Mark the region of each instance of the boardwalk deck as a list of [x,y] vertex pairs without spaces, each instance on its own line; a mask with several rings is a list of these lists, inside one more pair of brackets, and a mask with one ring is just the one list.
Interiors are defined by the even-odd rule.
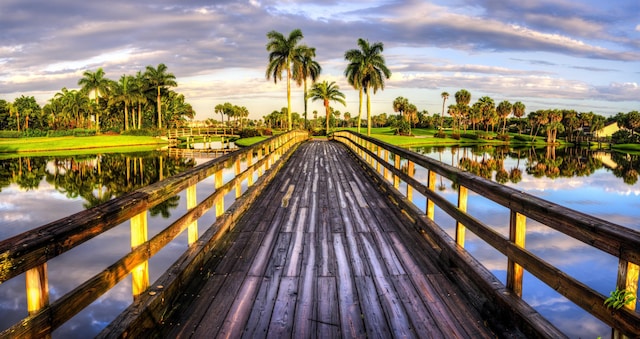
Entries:
[[495,336],[478,313],[468,303],[461,292],[431,259],[435,254],[408,225],[402,214],[391,205],[368,178],[364,177],[344,146],[334,142],[312,141],[301,146],[232,232],[228,232],[227,251],[202,270],[195,284],[202,289],[189,291],[177,316],[166,321],[161,332],[168,337],[366,337],[461,337],[486,338]]

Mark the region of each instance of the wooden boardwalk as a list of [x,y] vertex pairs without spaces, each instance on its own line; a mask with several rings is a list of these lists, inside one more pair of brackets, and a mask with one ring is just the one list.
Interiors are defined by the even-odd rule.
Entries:
[[200,273],[199,292],[191,286],[177,318],[167,319],[161,335],[171,337],[287,337],[304,338],[359,337],[486,338],[495,336],[458,290],[429,258],[434,255],[403,217],[361,172],[342,144],[324,141],[313,141],[302,145],[233,231],[226,235],[226,247],[220,249],[220,256]]

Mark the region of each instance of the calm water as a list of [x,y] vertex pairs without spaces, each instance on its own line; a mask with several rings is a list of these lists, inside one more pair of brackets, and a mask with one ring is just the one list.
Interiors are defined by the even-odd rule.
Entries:
[[[559,150],[533,149],[513,150],[489,147],[481,149],[433,147],[414,149],[428,156],[465,169],[523,191],[577,210],[632,228],[640,230],[640,185],[638,181],[640,162],[637,156],[593,154],[578,150]],[[4,239],[98,204],[129,191],[192,167],[209,159],[184,159],[159,152],[110,154],[63,158],[39,157],[0,160],[0,239]],[[527,222],[527,248],[605,295],[615,287],[617,260],[532,221]],[[48,263],[51,301],[55,300],[118,259],[130,250],[129,224],[124,223]],[[531,276],[525,276],[524,298],[540,312],[572,337],[609,336],[609,328],[569,302]],[[131,303],[131,280],[127,278],[56,332],[55,337],[83,337],[94,336]],[[0,285],[0,331],[27,316],[24,277],[18,277]],[[508,211],[474,194],[469,195],[469,210],[481,220],[504,234],[508,233]],[[175,220],[186,208],[185,196],[180,195],[150,211],[149,238]],[[504,282],[506,278],[506,258],[468,233],[466,247]],[[154,282],[188,246],[185,234],[150,260],[150,279]],[[440,211],[436,211],[436,221],[452,235],[455,223]],[[439,179],[438,187],[452,202],[458,198],[449,181]],[[198,185],[198,202],[213,191],[213,179],[208,179]],[[209,225],[215,221],[215,216],[205,214],[199,225]],[[416,194],[413,201],[419,206],[425,206],[424,198]],[[418,172],[416,176],[426,178],[426,173]],[[225,201],[233,201],[233,193]]]

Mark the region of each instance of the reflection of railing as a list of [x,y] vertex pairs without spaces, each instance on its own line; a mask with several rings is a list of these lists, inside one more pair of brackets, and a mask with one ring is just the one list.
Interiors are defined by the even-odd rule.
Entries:
[[[181,294],[179,288],[183,277],[193,271],[214,253],[211,249],[213,241],[232,226],[234,221],[265,186],[297,145],[308,137],[307,132],[290,132],[269,139],[254,145],[220,157],[182,173],[112,200],[106,203],[0,242],[0,284],[26,272],[26,292],[29,316],[0,334],[3,337],[36,337],[49,336],[52,331],[59,327],[112,288],[131,273],[134,299],[160,303],[153,308],[159,319],[170,303],[163,302]],[[46,262],[128,220],[131,225],[131,252],[96,275],[54,302],[50,304]],[[149,287],[148,260],[184,231],[188,229],[189,248],[179,260],[181,270],[177,272],[166,272],[155,287]],[[149,209],[186,190],[188,212],[151,239],[147,239],[147,216]],[[200,203],[196,202],[196,184],[210,176],[215,178],[215,191]],[[197,220],[215,205],[216,222],[202,236],[198,235]],[[237,202],[224,211],[224,196],[235,189]],[[223,183],[223,170],[230,167],[234,168],[235,177]],[[248,189],[242,193],[242,183],[246,181]],[[246,169],[242,171],[241,160],[246,160]],[[157,297],[146,300],[147,295],[157,295]],[[257,172],[258,181],[253,184]]]
[[[633,337],[640,335],[640,315],[635,311],[636,302],[616,311],[604,306],[605,296],[533,254],[525,248],[526,228],[526,218],[530,218],[613,256],[619,259],[617,285],[611,288],[625,289],[637,296],[640,258],[640,233],[636,231],[569,209],[498,184],[401,148],[347,131],[334,133],[335,139],[346,144],[368,165],[368,171],[388,187],[389,173],[395,190],[388,190],[402,208],[422,216],[415,224],[437,242],[445,258],[471,271],[479,267],[477,261],[464,250],[465,230],[469,229],[485,242],[507,257],[507,290],[497,285],[489,272],[481,266],[476,274],[479,279],[487,279],[483,286],[497,294],[522,296],[524,269],[573,302],[615,329]],[[466,212],[468,189],[509,209],[510,217],[509,238],[505,237]],[[458,185],[458,206],[448,201],[435,190],[437,173]],[[435,204],[456,221],[456,236],[455,240],[433,222]],[[413,189],[427,198],[426,214],[421,212],[412,202]],[[428,170],[428,182],[424,184],[413,178],[416,165]],[[401,181],[406,182],[406,193],[402,194],[398,190]],[[400,162],[407,162],[402,170]],[[501,305],[514,309],[514,305]]]

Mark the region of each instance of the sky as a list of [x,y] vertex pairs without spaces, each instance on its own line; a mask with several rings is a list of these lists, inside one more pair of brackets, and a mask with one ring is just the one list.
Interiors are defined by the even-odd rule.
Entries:
[[[34,96],[41,106],[63,88],[76,89],[84,71],[103,68],[107,78],[117,80],[124,74],[132,75],[163,62],[175,76],[178,86],[175,91],[183,94],[196,111],[195,121],[215,117],[214,106],[225,102],[248,107],[251,118],[256,119],[286,106],[286,79],[275,83],[265,77],[268,58],[266,33],[273,30],[287,35],[298,27],[304,35],[302,43],[316,48],[316,59],[323,69],[319,80],[335,81],[346,96],[346,107],[336,103],[335,109],[357,116],[359,95],[344,79],[345,51],[356,48],[358,38],[385,44],[383,54],[392,75],[385,83],[385,88],[372,96],[372,114],[393,113],[392,102],[398,96],[404,96],[421,111],[439,115],[442,110],[442,91],[451,94],[445,105],[454,103],[454,93],[463,88],[472,94],[472,103],[486,94],[497,103],[504,100],[525,103],[527,113],[540,109],[556,108],[598,113],[607,116],[640,109],[640,0],[445,0],[425,1],[253,0],[243,1],[221,0],[92,1],[80,0],[1,0],[0,5],[0,99],[11,101],[22,95]],[[302,88],[292,86],[292,109],[300,114],[304,111]],[[321,102],[310,102],[309,111],[325,112]]]

